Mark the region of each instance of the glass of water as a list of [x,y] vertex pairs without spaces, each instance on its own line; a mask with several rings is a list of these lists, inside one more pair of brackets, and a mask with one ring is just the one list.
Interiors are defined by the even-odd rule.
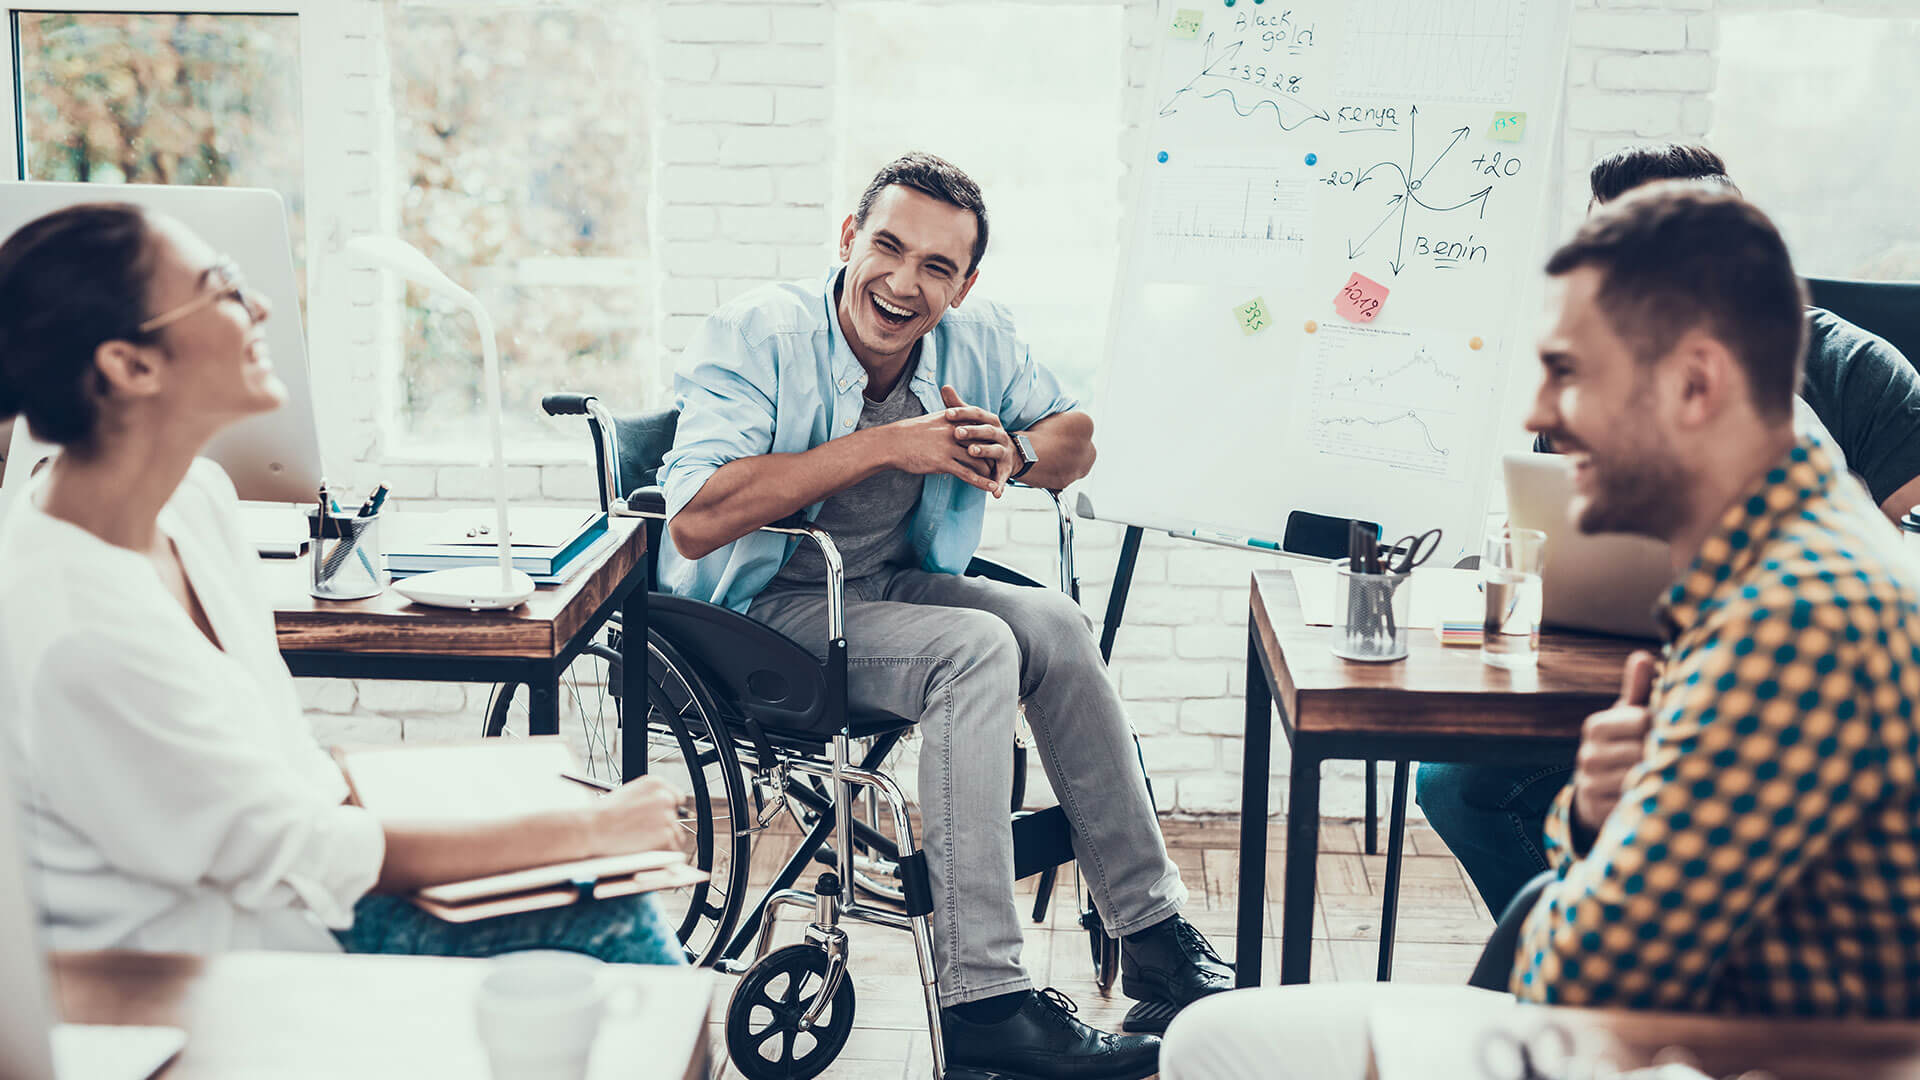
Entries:
[[1539,530],[1501,527],[1488,536],[1481,564],[1485,608],[1482,659],[1488,665],[1509,669],[1533,667],[1537,662],[1542,601],[1541,572],[1544,564],[1545,534]]

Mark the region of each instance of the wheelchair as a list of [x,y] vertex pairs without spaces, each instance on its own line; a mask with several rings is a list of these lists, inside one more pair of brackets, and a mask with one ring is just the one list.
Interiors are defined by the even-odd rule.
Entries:
[[[797,514],[762,529],[817,545],[828,568],[827,654],[824,662],[789,637],[723,607],[654,591],[666,516],[657,473],[678,426],[676,411],[618,418],[591,394],[552,394],[541,400],[547,414],[587,416],[603,510],[644,519],[649,536],[644,628],[615,625],[587,651],[605,665],[621,737],[646,739],[645,768],[687,791],[690,861],[710,877],[699,886],[659,896],[691,962],[743,976],[729,1006],[725,1030],[730,1058],[748,1080],[805,1080],[828,1068],[850,1035],[855,1005],[844,919],[904,930],[914,938],[937,1078],[946,1074],[929,922],[932,906],[924,854],[916,848],[910,800],[880,765],[913,728],[913,718],[849,708],[842,564],[831,537]],[[1023,813],[1027,744],[1016,737],[1011,793],[1017,879],[1042,874],[1033,920],[1044,922],[1059,866],[1072,860],[1070,829],[1060,807]],[[747,910],[752,840],[786,814],[803,834],[764,895]],[[1119,969],[1119,949],[1075,876],[1077,894],[1098,988],[1107,993]],[[1079,599],[1072,554],[1072,519],[1056,495],[1062,588]],[[629,684],[620,665],[620,634],[645,632],[647,665],[642,679]],[[795,908],[811,913],[802,944],[772,949],[778,917]],[[1047,587],[1009,568],[976,557],[967,573],[1022,586]],[[504,734],[515,687],[497,693],[487,712],[485,735]],[[815,862],[826,864],[810,892],[794,886]],[[620,758],[602,742],[610,767]]]

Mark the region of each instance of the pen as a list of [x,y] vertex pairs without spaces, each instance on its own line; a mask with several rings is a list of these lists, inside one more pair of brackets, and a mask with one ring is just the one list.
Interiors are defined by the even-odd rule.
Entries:
[[1169,533],[1172,535],[1196,539],[1214,543],[1276,551],[1282,550],[1279,543],[1259,538],[1203,529],[1192,529],[1182,533]]
[[389,492],[388,486],[381,482],[377,487],[372,497],[372,513],[377,514],[379,513]]
[[386,485],[380,484],[376,489],[363,503],[356,516],[362,518],[373,516],[378,510],[380,503],[384,500],[384,496],[387,489]]
[[582,785],[603,793],[607,793],[616,790],[617,785],[591,777],[563,771],[559,774],[562,778]]

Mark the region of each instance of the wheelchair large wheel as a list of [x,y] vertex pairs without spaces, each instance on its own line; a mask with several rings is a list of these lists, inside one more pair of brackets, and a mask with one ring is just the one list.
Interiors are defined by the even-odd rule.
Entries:
[[[645,702],[646,771],[684,793],[689,863],[709,875],[708,880],[689,887],[652,894],[669,924],[675,926],[690,963],[705,966],[715,962],[739,919],[746,900],[752,813],[734,742],[721,731],[710,695],[671,645],[649,633],[647,680],[637,695],[624,694],[617,635],[609,644],[593,643],[587,651],[607,668],[605,681],[613,699],[613,735],[607,735],[605,721],[575,688],[572,699],[579,711],[589,755],[598,762],[594,769],[618,780],[621,757],[616,745],[625,730],[621,720],[626,701]],[[514,685],[502,688],[486,719],[485,736],[499,736],[512,729]]]
[[812,945],[796,944],[776,950],[751,968],[737,986],[729,1004],[724,1031],[732,1065],[749,1080],[810,1080],[830,1066],[847,1041],[853,1025],[855,998],[851,975],[844,976],[815,1025],[803,1032],[798,1023],[824,988],[828,959],[825,951]]

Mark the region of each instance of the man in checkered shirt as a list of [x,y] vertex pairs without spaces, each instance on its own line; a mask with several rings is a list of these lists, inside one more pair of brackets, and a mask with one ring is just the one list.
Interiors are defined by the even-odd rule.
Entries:
[[[1599,211],[1549,262],[1554,322],[1539,345],[1544,377],[1527,424],[1573,458],[1576,524],[1585,532],[1634,532],[1669,542],[1677,580],[1659,605],[1669,636],[1662,660],[1641,652],[1628,661],[1619,704],[1588,718],[1574,776],[1547,819],[1552,877],[1525,921],[1510,985],[1519,999],[1556,1004],[1823,1017],[1920,1017],[1920,742],[1913,711],[1920,694],[1920,617],[1908,557],[1865,489],[1836,465],[1817,437],[1795,438],[1791,403],[1801,377],[1804,296],[1781,237],[1761,212],[1722,189],[1668,182],[1636,191]],[[1363,1075],[1369,1009],[1459,1008],[1486,991],[1386,984],[1236,992],[1200,1002],[1174,1021],[1161,1057],[1165,1078]]]

